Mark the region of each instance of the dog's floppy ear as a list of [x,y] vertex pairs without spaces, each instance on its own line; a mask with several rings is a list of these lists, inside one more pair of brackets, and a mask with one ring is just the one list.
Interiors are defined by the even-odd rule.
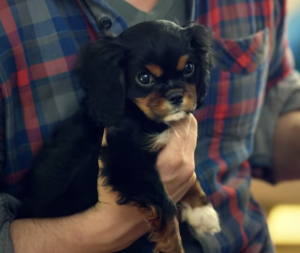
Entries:
[[210,81],[210,71],[213,65],[213,61],[212,44],[213,42],[211,30],[202,25],[195,23],[190,23],[184,26],[184,33],[188,40],[193,53],[196,57],[198,62],[196,72],[197,70],[197,79],[196,83],[197,97],[197,110],[204,102],[205,98],[207,94],[208,85]]
[[125,53],[125,49],[117,42],[117,38],[107,35],[101,35],[96,42],[92,42],[82,49],[79,56],[79,75],[81,84],[85,93],[85,105],[89,115],[96,123],[107,127],[115,124],[120,119],[124,112],[125,102],[125,83],[122,79],[123,72],[122,70],[122,66]]

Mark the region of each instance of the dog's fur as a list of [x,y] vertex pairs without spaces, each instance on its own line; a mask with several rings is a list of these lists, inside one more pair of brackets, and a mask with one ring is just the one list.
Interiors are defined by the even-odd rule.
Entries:
[[[95,42],[88,45],[82,52],[80,58],[80,79],[86,95],[83,108],[60,126],[50,141],[46,143],[38,155],[28,176],[28,186],[20,213],[20,217],[53,217],[69,215],[82,211],[92,206],[98,201],[97,188],[98,173],[104,179],[106,184],[119,194],[118,204],[131,204],[139,206],[150,226],[150,240],[156,243],[155,252],[183,253],[178,227],[177,209],[167,194],[155,166],[159,151],[167,144],[172,130],[169,123],[183,118],[201,106],[205,98],[208,86],[212,58],[211,53],[211,36],[206,28],[195,23],[182,27],[167,21],[152,21],[139,24],[128,29],[117,37],[103,35]],[[220,230],[217,215],[209,203],[198,181],[181,201],[183,208],[182,219],[190,223],[198,233],[207,232],[214,233]],[[102,145],[102,134],[105,126],[105,145]]]

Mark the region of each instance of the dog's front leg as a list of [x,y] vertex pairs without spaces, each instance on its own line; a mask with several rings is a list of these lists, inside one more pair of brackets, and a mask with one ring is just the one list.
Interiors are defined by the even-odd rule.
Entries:
[[198,180],[195,183],[189,190],[181,200],[182,207],[181,216],[181,220],[189,223],[193,228],[197,234],[208,233],[214,234],[220,231],[219,217],[217,213],[209,202],[206,195],[202,189]]
[[[154,206],[150,206],[146,208],[140,208],[145,217],[149,225],[150,230],[149,239],[150,241],[155,243],[154,253],[184,253],[182,245],[178,222],[177,218],[174,216],[169,217],[165,214],[157,210]],[[166,210],[163,211],[167,213]]]

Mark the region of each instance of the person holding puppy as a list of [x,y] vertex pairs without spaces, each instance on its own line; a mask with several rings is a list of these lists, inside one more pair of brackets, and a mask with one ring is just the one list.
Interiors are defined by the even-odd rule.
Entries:
[[[298,73],[294,71],[292,58],[285,36],[286,4],[284,0],[254,2],[246,0],[240,1],[211,1],[205,0],[183,1],[89,0],[66,1],[37,0],[3,1],[0,5],[0,32],[1,144],[0,253],[23,252],[79,252],[115,252],[127,248],[128,252],[151,252],[152,247],[143,236],[148,230],[142,217],[134,207],[116,205],[115,196],[99,183],[99,204],[90,209],[72,216],[54,219],[15,219],[18,203],[26,173],[40,147],[61,121],[71,115],[78,107],[82,95],[76,75],[76,55],[79,47],[96,36],[97,32],[105,30],[118,34],[128,27],[145,20],[165,19],[181,23],[196,21],[211,28],[215,37],[216,65],[212,72],[209,92],[203,108],[176,126],[176,131],[183,134],[172,136],[169,144],[160,154],[157,166],[164,184],[173,201],[177,203],[194,182],[197,176],[209,199],[220,215],[222,230],[219,234],[194,237],[187,227],[182,227],[183,242],[186,253],[201,252],[275,252],[262,210],[252,197],[249,191],[251,176],[259,177],[273,183],[300,177],[299,159],[300,143],[295,137],[299,132],[300,83]],[[178,150],[179,143],[187,142],[187,147]]]

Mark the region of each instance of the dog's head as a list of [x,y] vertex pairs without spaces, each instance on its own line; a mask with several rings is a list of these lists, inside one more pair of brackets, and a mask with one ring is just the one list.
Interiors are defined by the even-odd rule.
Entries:
[[116,123],[126,110],[126,100],[130,100],[149,118],[157,122],[162,122],[166,123],[180,119],[201,106],[206,95],[212,61],[211,50],[211,34],[204,26],[197,24],[192,24],[182,27],[168,21],[151,21],[141,23],[128,29],[116,37],[102,36],[94,43],[89,44],[83,54],[81,65],[82,81],[87,95],[89,112],[95,120],[106,126],[110,126]]

